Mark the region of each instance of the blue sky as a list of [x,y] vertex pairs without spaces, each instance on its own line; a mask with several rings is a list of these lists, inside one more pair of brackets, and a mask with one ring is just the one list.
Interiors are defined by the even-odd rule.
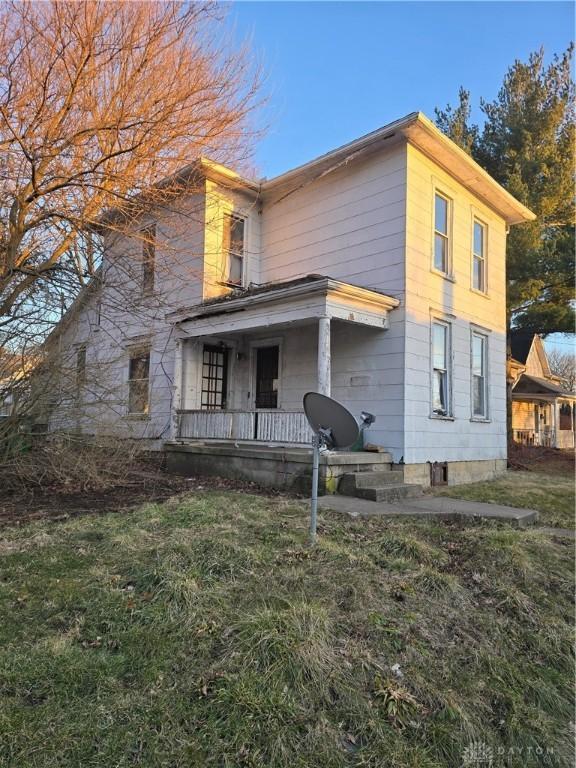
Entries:
[[264,91],[268,101],[257,119],[268,126],[265,135],[256,143],[255,162],[259,175],[274,176],[417,109],[434,118],[434,107],[455,103],[460,84],[470,90],[476,110],[474,118],[480,120],[479,99],[494,99],[508,67],[517,58],[525,60],[530,52],[543,46],[548,57],[565,50],[574,34],[574,5],[567,2],[236,2],[230,6],[228,22],[239,40],[249,38],[267,76]]
[[[264,87],[268,100],[259,118],[269,127],[266,134],[258,143],[255,159],[259,170],[269,178],[417,109],[434,118],[434,107],[456,101],[459,85],[467,87],[477,105],[480,98],[494,99],[506,71],[515,58],[526,59],[529,53],[543,45],[548,55],[565,50],[574,33],[574,7],[570,2],[277,2],[235,2],[230,9],[229,20],[239,38],[249,37],[268,77]],[[481,119],[479,108],[475,117]]]

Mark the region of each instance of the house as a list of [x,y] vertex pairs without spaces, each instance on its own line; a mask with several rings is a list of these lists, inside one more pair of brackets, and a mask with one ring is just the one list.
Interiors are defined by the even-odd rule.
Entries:
[[512,385],[512,426],[513,440],[518,444],[570,449],[575,447],[576,393],[569,392],[565,381],[551,373],[544,345],[540,336],[527,332],[513,331],[510,340],[510,358],[508,362],[509,377]]
[[350,470],[391,468],[408,484],[428,485],[435,478],[451,484],[492,477],[507,466],[505,247],[508,229],[535,217],[418,111],[273,179],[251,180],[204,158],[191,165],[196,186],[166,210],[143,214],[128,231],[104,227],[104,259],[98,287],[81,296],[48,341],[47,348],[59,356],[61,376],[50,401],[49,428],[145,439],[150,447],[167,450],[169,465],[186,472],[211,472],[244,476],[288,486],[308,471],[310,432],[302,411],[302,396],[311,389],[333,396],[358,416],[365,409],[377,417],[368,440],[386,450],[379,455],[364,452],[324,455],[322,469],[326,487],[334,490],[339,476]]

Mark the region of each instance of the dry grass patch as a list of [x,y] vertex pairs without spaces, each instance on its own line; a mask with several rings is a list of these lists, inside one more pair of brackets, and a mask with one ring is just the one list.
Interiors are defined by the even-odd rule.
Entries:
[[568,529],[574,528],[575,499],[575,486],[573,474],[552,475],[544,472],[508,470],[505,475],[494,480],[441,489],[437,494],[463,499],[538,510],[539,514],[539,524]]
[[[320,546],[307,547],[307,506],[301,503],[235,493],[202,493],[165,504],[151,504],[127,515],[86,516],[57,524],[45,522],[3,531],[6,546],[0,562],[0,765],[28,768],[99,768],[103,766],[159,768],[451,768],[462,764],[465,747],[481,740],[496,750],[518,750],[505,766],[570,766],[573,750],[568,728],[572,713],[572,543],[484,522],[473,527],[417,521],[355,520],[320,516]],[[553,761],[540,762],[534,747],[551,748]]]

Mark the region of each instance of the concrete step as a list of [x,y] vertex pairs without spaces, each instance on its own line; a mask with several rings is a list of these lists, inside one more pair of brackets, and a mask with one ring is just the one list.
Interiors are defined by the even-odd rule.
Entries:
[[396,502],[405,499],[419,497],[422,493],[422,486],[414,484],[392,484],[388,485],[384,484],[379,487],[369,487],[357,488],[354,494],[357,498],[378,502]]
[[389,467],[386,472],[382,470],[351,473],[344,474],[341,479],[338,488],[338,492],[344,495],[356,495],[356,490],[360,488],[377,487],[384,485],[394,484],[398,485],[403,483],[403,470],[391,470]]

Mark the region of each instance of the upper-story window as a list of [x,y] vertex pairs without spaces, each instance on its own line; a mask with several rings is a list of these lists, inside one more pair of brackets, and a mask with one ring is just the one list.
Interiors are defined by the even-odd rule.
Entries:
[[486,252],[487,228],[485,224],[474,217],[473,224],[472,271],[472,286],[475,290],[486,293]]
[[450,409],[451,397],[451,368],[450,364],[451,352],[450,324],[436,319],[432,324],[431,352],[432,358],[432,390],[431,394],[433,415],[446,417],[451,415]]
[[450,234],[451,212],[451,203],[450,199],[436,191],[434,203],[434,246],[433,263],[434,269],[448,275],[450,268]]
[[224,282],[236,285],[242,285],[244,276],[244,258],[245,220],[240,216],[233,214],[225,214],[224,218],[223,235],[224,275]]
[[147,227],[141,232],[142,240],[142,291],[143,295],[149,295],[154,291],[155,271],[155,255],[156,233],[156,225],[154,224]]

